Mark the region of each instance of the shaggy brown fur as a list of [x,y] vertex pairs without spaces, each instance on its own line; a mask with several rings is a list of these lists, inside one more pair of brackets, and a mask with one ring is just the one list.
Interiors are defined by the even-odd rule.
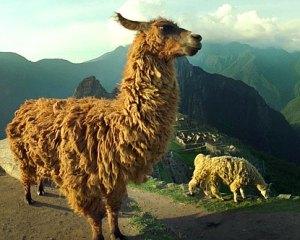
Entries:
[[[161,18],[148,22],[139,22],[128,20],[117,13],[117,20],[126,28],[138,31],[128,55],[128,60],[120,87],[120,92],[115,100],[101,100],[93,98],[60,100],[56,99],[42,99],[26,101],[16,113],[14,118],[7,128],[7,135],[10,141],[11,149],[20,165],[21,179],[25,189],[26,200],[31,204],[30,185],[38,183],[45,177],[54,180],[68,200],[69,204],[74,211],[87,217],[92,229],[94,239],[103,239],[101,224],[102,218],[107,215],[110,227],[110,239],[125,239],[118,228],[118,213],[123,198],[126,194],[126,185],[128,181],[141,182],[146,181],[146,175],[151,173],[153,164],[159,160],[164,152],[170,137],[176,113],[178,100],[178,88],[175,76],[173,60],[176,56],[193,55],[201,48],[201,36],[180,28],[174,23]],[[39,192],[43,195],[43,187],[40,183]]]
[[194,162],[195,168],[192,179],[189,183],[189,192],[192,196],[197,186],[204,188],[205,195],[210,195],[210,193],[215,197],[223,201],[223,199],[218,190],[218,182],[221,181],[227,185],[228,185],[230,189],[234,196],[234,201],[237,202],[237,192],[240,191],[242,198],[245,199],[244,186],[249,185],[254,185],[267,200],[268,196],[268,184],[266,184],[263,178],[256,168],[250,163],[246,160],[242,158],[227,156],[211,157],[208,155],[199,154],[196,157]]

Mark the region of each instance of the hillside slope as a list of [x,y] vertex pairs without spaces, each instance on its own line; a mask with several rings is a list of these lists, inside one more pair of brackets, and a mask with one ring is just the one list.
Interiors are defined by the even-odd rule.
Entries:
[[211,73],[218,73],[228,77],[240,80],[255,88],[266,101],[269,105],[278,110],[281,110],[290,100],[299,95],[300,73],[300,52],[291,53],[287,52],[282,49],[270,48],[262,49],[252,47],[248,45],[235,42],[226,44],[208,43],[204,44],[201,54],[198,55],[190,59],[191,63],[198,66]]
[[300,97],[298,97],[290,101],[282,111],[283,114],[287,120],[296,131],[300,134]]
[[114,51],[105,54],[97,60],[76,64],[60,59],[46,59],[36,62],[29,61],[23,57],[14,53],[10,53],[0,52],[0,128],[0,139],[4,137],[4,130],[7,124],[12,117],[14,112],[25,99],[33,99],[41,97],[56,98],[64,98],[72,96],[75,88],[82,79],[92,75],[99,79],[105,90],[112,91],[120,79],[121,74],[125,60],[126,48],[120,47]]
[[220,131],[239,139],[252,146],[260,150],[281,158],[297,162],[299,154],[300,144],[298,136],[280,112],[278,112],[269,107],[263,99],[254,88],[250,87],[241,81],[237,81],[218,74],[211,74],[206,72],[200,68],[192,65],[184,58],[178,61],[178,73],[180,84],[181,96],[181,101],[180,112],[199,122],[201,124],[206,124],[216,128]]

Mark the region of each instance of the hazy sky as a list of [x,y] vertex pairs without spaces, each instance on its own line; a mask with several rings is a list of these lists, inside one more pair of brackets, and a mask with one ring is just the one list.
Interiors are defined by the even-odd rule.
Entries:
[[283,48],[289,51],[300,51],[300,0],[283,1],[279,0],[234,0],[230,1],[202,0],[66,0],[0,0],[0,51],[6,51],[15,52],[33,61],[45,58],[63,58],[75,62],[81,62],[95,58],[108,51],[112,50],[119,45],[124,45],[130,43],[133,37],[133,33],[123,29],[116,24],[111,17],[115,11],[119,11],[126,17],[143,20],[154,18],[158,16],[164,16],[175,20],[182,26],[195,32],[200,33],[203,37],[203,41],[214,41],[219,42],[238,41],[260,47],[274,46]]

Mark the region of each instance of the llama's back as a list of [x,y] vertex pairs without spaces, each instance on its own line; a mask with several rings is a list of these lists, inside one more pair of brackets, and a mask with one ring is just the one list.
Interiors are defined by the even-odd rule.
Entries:
[[212,171],[216,173],[222,180],[228,184],[232,183],[234,180],[238,178],[242,183],[246,185],[257,181],[258,180],[262,180],[263,182],[263,179],[255,167],[249,162],[243,158],[234,157],[230,156],[222,156],[220,157],[215,157],[211,159],[212,163]]
[[11,123],[8,124],[6,131],[12,151],[19,162],[21,167],[23,166],[31,170],[31,175],[35,170],[40,175],[47,177],[59,174],[59,151],[62,138],[62,133],[66,127],[72,128],[72,125],[76,125],[76,118],[83,114],[86,114],[93,106],[92,102],[90,98],[82,99],[74,99],[70,98],[65,100],[57,99],[42,99],[26,101],[19,109],[16,113]]

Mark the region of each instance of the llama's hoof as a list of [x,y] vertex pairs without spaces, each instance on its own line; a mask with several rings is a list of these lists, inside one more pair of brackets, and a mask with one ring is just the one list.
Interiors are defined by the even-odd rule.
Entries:
[[115,234],[111,234],[110,236],[110,240],[127,240],[128,238],[124,235],[122,233],[119,233]]
[[92,240],[105,240],[103,236],[104,235],[101,235],[97,236],[93,236]]
[[29,205],[33,205],[35,201],[33,199],[29,198],[25,198],[25,203]]
[[46,194],[44,190],[38,190],[37,193],[39,196],[45,196]]
[[119,236],[118,234],[117,239],[122,240],[127,240],[128,238],[122,234],[120,235]]

